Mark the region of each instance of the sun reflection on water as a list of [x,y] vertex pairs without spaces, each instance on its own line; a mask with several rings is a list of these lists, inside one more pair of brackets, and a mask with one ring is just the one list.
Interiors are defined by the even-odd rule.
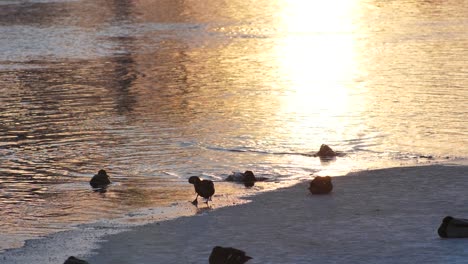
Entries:
[[275,49],[281,79],[287,86],[287,93],[282,99],[280,115],[292,115],[297,120],[289,124],[291,137],[297,137],[302,134],[304,138],[311,134],[312,129],[322,129],[324,134],[331,129],[341,135],[344,119],[356,104],[351,102],[350,92],[353,88],[351,84],[357,68],[355,57],[355,39],[353,33],[353,1],[314,2],[308,1],[286,1],[282,10],[281,27],[285,35]]
[[[249,169],[272,178],[271,186],[255,186],[264,189],[281,187],[293,180],[304,179],[320,170],[320,175],[342,175],[351,168],[398,165],[421,155],[466,155],[466,88],[466,36],[462,28],[467,9],[462,5],[435,2],[334,0],[330,1],[268,0],[197,1],[189,0],[87,1],[41,1],[30,10],[30,5],[15,4],[3,12],[0,21],[7,37],[2,38],[0,65],[2,80],[0,84],[0,151],[2,158],[0,173],[0,200],[5,234],[41,234],[57,230],[71,223],[80,223],[119,216],[140,208],[171,205],[175,201],[191,201],[193,192],[185,177],[195,174],[221,181],[231,171]],[[109,168],[115,183],[106,193],[95,193],[89,188],[88,179],[100,168]],[[324,142],[347,155],[327,162],[311,156]],[[238,192],[238,185],[217,188],[220,199]],[[31,47],[30,51],[15,47]]]
[[289,32],[298,33],[309,33],[313,32],[318,33],[343,32],[350,32],[353,26],[352,19],[352,14],[356,4],[354,0],[317,1],[299,0],[290,1],[284,0],[282,2],[280,12],[281,21],[283,28]]

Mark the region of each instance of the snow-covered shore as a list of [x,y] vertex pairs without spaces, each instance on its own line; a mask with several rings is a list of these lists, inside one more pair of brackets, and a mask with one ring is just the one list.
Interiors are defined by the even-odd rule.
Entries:
[[[294,186],[260,194],[252,198],[251,203],[217,209],[193,216],[139,226],[124,232],[105,236],[98,248],[86,253],[80,250],[76,255],[92,264],[121,263],[208,263],[208,256],[215,245],[240,248],[253,258],[248,263],[442,263],[465,263],[468,258],[468,239],[440,239],[436,230],[445,216],[468,218],[468,166],[431,165],[429,166],[405,167],[364,171],[333,178],[334,190],[330,195],[314,196],[307,191],[308,182],[303,182]],[[62,263],[66,258],[56,256],[58,251],[32,250],[41,243],[31,243],[20,249],[6,252],[0,256],[1,263],[30,263],[34,259],[38,263]],[[64,247],[70,252],[70,246],[65,243]]]

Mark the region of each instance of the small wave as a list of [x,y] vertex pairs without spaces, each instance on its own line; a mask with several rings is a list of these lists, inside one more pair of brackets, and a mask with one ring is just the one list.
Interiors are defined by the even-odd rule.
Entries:
[[229,148],[217,147],[209,146],[204,148],[217,151],[232,152],[236,152],[255,153],[273,155],[295,155],[308,156],[312,156],[316,153],[315,152],[307,153],[298,152],[282,151],[274,151],[264,150],[254,149],[250,149],[246,147],[242,148]]
[[[318,153],[316,151],[310,152],[305,152],[283,151],[271,151],[267,150],[251,149],[246,148],[242,149],[238,148],[230,148],[216,147],[208,146],[210,147],[205,147],[206,149],[218,151],[233,152],[256,153],[260,154],[275,155],[293,155],[311,157],[317,157],[316,153]],[[346,156],[346,152],[340,151],[336,151],[337,156],[340,157]]]

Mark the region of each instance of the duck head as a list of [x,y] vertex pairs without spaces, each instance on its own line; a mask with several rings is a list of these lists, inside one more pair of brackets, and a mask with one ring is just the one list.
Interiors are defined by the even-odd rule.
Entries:
[[109,178],[109,177],[104,169],[100,169],[102,170],[99,170],[97,176],[100,178]]
[[188,181],[189,183],[194,184],[199,184],[197,183],[201,182],[200,178],[196,176],[191,176]]

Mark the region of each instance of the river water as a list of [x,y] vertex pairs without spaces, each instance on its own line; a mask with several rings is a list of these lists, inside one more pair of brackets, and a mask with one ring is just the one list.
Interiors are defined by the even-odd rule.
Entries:
[[[464,0],[432,1],[409,0],[393,1],[365,0],[302,1],[298,0],[232,0],[228,1],[164,0],[8,0],[0,2],[0,187],[0,249],[22,246],[24,239],[37,237],[103,218],[115,218],[143,208],[155,208],[193,199],[193,187],[187,183],[187,177],[195,175],[220,181],[233,171],[251,170],[272,180],[251,190],[235,185],[224,187],[227,193],[249,192],[253,193],[317,175],[341,175],[354,170],[440,162],[466,162],[468,158],[468,6]],[[106,169],[115,183],[105,193],[92,192],[87,181],[101,168]],[[325,163],[311,156],[323,142],[347,155]]]

